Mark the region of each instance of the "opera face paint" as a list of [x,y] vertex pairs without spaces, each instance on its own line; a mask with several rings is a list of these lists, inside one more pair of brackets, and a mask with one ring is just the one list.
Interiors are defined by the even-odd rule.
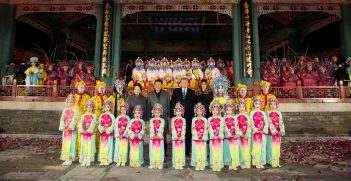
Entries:
[[78,88],[77,86],[78,93],[84,93],[85,87],[85,85],[78,85]]

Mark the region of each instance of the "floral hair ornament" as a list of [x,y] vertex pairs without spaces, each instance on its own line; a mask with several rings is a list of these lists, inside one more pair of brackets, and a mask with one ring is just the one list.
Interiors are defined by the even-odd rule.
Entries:
[[202,110],[200,111],[204,114],[206,111],[206,109],[204,105],[200,103],[197,103],[194,107],[194,111],[196,116],[199,116],[197,114],[197,110]]
[[141,105],[136,105],[134,108],[133,113],[135,113],[139,112],[142,118],[144,111],[143,113],[143,109]]
[[231,99],[230,100],[229,99],[225,105],[225,110],[229,109],[233,111],[234,114],[235,112],[235,108],[236,110],[235,104]]
[[276,104],[277,108],[279,104],[279,103],[278,99],[275,97],[271,97],[271,99],[270,97],[268,101],[269,105]]
[[161,104],[157,103],[155,104],[154,105],[152,110],[152,114],[154,115],[156,111],[160,111],[161,115],[163,112],[163,106]]
[[114,81],[114,85],[116,89],[117,93],[122,95],[123,93],[123,91],[126,85],[124,81],[117,79]]
[[210,108],[210,112],[213,113],[213,110],[217,109],[220,113],[222,109],[222,108],[220,103],[217,101],[215,100],[211,102],[209,108]]
[[86,110],[88,107],[92,107],[94,111],[95,109],[95,104],[93,100],[91,99],[90,99],[86,102],[85,107]]
[[185,110],[184,112],[184,108],[183,105],[179,102],[177,103],[176,104],[174,109],[174,113],[175,115],[176,111],[180,111],[183,117]]
[[228,96],[228,92],[227,92],[229,85],[229,81],[226,77],[222,76],[219,76],[215,78],[212,82],[212,87],[214,91],[214,97],[217,97],[218,95],[218,87],[221,86],[222,86],[224,90],[223,93],[224,97],[227,97]]
[[247,101],[246,103],[245,99],[241,98],[240,97],[237,103],[237,107],[239,108],[239,106],[244,106],[246,110],[247,106]]
[[113,108],[113,102],[110,100],[106,100],[105,102],[104,100],[103,107],[108,106],[109,106],[111,111]]
[[123,101],[119,107],[119,109],[120,109],[124,108],[128,114],[129,110],[129,106],[128,103],[124,102]]

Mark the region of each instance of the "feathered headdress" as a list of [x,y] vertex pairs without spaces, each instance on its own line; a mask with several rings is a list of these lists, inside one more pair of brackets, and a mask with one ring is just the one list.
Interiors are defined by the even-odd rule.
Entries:
[[218,95],[218,88],[219,86],[223,86],[224,92],[224,97],[228,96],[227,93],[228,95],[227,89],[228,91],[229,82],[227,78],[223,76],[218,76],[220,77],[216,77],[212,82],[212,87],[214,91],[214,97],[217,97]]

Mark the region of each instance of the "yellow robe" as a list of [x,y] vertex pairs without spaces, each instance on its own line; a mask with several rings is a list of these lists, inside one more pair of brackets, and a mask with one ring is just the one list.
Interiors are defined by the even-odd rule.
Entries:
[[[75,94],[75,101],[76,99],[74,106],[78,111],[78,115],[76,127],[76,130],[78,130],[78,125],[79,125],[81,120],[81,116],[86,113],[85,106],[86,102],[90,99],[90,96],[84,93],[85,94],[79,95],[81,94]],[[82,134],[78,133],[77,140],[77,145],[76,143],[77,149],[78,160],[79,158],[80,160],[80,148],[81,142],[80,137],[81,139],[81,135]]]
[[42,71],[41,71],[38,83],[40,85],[45,85],[47,80],[47,75],[46,71],[42,69]]

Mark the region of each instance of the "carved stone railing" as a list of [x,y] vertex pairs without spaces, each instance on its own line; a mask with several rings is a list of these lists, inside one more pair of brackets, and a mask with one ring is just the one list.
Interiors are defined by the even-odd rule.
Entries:
[[[271,87],[270,92],[278,98],[282,102],[288,103],[299,102],[351,102],[351,87],[344,87],[341,81],[338,86],[302,86],[300,80],[295,84],[287,84],[287,86]],[[42,102],[50,101],[55,102],[64,101],[65,98],[69,93],[76,94],[76,88],[72,86],[60,86],[56,84],[48,86],[44,85],[40,86],[33,86],[17,85],[15,80],[13,85],[0,85],[0,101],[8,100],[9,101],[44,101]],[[254,81],[253,86],[249,86],[247,94],[251,97],[260,94],[258,82]],[[235,87],[228,87],[228,95],[232,98],[237,98],[239,94]],[[96,87],[86,87],[86,93],[91,96],[95,95]],[[110,86],[106,86],[106,93],[108,96],[114,94],[114,87]],[[151,83],[147,89],[143,89],[142,94],[146,97],[149,92],[154,89]],[[163,89],[169,92],[170,96],[176,87],[164,87]],[[125,95],[127,97],[133,93],[133,89],[126,88]]]

